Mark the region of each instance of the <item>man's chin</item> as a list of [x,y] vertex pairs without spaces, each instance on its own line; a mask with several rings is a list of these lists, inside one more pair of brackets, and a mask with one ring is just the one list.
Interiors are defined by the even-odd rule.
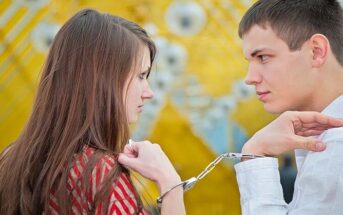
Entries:
[[266,103],[264,103],[264,108],[266,111],[267,112],[271,114],[275,114],[277,115],[282,113],[286,111],[288,111],[280,107],[274,106],[270,104]]

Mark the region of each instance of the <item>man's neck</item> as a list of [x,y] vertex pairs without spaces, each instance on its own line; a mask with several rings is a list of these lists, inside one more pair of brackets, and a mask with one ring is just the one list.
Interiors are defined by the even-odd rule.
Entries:
[[343,93],[339,93],[337,94],[333,94],[323,95],[322,97],[318,98],[317,102],[315,102],[313,107],[308,109],[310,111],[316,111],[321,112],[328,106],[338,97],[343,94]]
[[318,84],[317,89],[313,94],[312,99],[313,100],[309,102],[310,106],[306,107],[305,106],[303,110],[312,111],[316,111],[320,112],[322,111],[329,105],[338,97],[342,95],[343,95],[343,67],[339,66],[334,66],[324,72],[323,76]]

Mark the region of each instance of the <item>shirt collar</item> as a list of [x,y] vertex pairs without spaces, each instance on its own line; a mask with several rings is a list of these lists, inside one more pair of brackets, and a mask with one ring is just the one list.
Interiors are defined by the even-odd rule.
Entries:
[[343,95],[342,95],[338,97],[325,108],[322,112],[324,114],[330,116],[339,118],[343,118]]

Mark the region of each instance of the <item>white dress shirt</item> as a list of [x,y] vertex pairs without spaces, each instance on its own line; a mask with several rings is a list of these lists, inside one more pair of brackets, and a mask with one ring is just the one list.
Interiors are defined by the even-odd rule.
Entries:
[[[311,152],[304,150],[297,150],[295,152],[298,171],[294,189],[293,201],[288,206],[284,201],[282,188],[280,182],[280,177],[278,167],[278,162],[276,158],[258,158],[242,162],[235,165],[236,172],[241,198],[242,215],[282,215],[286,214],[291,215],[343,215],[343,127],[328,130],[318,137],[327,145],[326,150],[322,152]],[[343,95],[334,100],[331,104],[322,111],[323,114],[339,118],[343,118]]]

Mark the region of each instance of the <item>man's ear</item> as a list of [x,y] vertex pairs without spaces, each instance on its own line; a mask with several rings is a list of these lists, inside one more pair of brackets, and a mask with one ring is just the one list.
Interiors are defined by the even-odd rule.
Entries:
[[326,61],[328,57],[330,50],[330,45],[329,41],[326,36],[325,36],[321,34],[314,34],[309,40],[312,51],[313,57],[312,62],[312,66],[316,68],[321,67]]

